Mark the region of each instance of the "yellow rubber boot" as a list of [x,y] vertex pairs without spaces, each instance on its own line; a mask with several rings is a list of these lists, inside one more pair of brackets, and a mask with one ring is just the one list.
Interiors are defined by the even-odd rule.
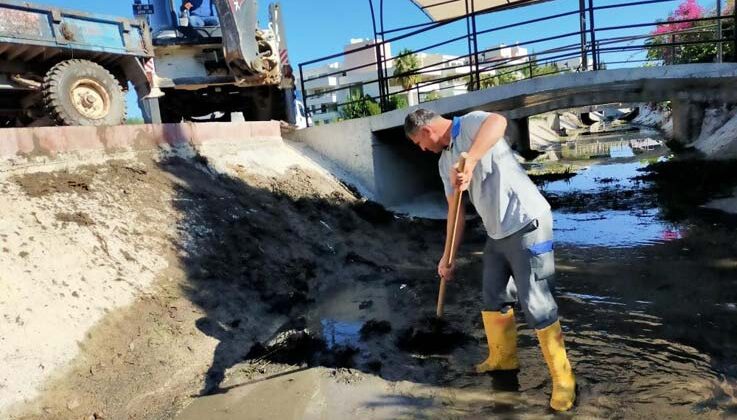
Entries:
[[489,352],[488,358],[483,362],[475,366],[478,373],[505,370],[515,370],[519,368],[517,353],[517,334],[514,313],[511,309],[506,313],[487,311],[482,311],[482,318],[486,335]]
[[576,398],[575,385],[576,387],[575,377],[568,359],[564,345],[560,322],[556,321],[555,323],[541,330],[537,330],[537,334],[544,357],[549,369],[553,383],[553,387],[550,405],[554,410],[561,411],[568,411],[573,405]]

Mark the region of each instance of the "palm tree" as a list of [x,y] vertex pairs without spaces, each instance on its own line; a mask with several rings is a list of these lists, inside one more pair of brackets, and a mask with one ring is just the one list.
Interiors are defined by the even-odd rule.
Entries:
[[399,52],[398,56],[394,61],[395,68],[393,74],[398,80],[404,90],[408,92],[408,101],[410,106],[416,104],[416,101],[413,101],[412,88],[421,81],[421,76],[414,72],[420,68],[420,61],[418,56],[409,49],[404,49]]

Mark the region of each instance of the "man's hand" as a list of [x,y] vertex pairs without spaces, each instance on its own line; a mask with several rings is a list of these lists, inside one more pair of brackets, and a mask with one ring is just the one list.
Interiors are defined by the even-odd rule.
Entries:
[[451,179],[451,184],[457,189],[464,191],[468,190],[473,174],[477,161],[467,158],[463,172],[459,172],[459,168],[457,162],[451,169],[450,177]]
[[183,6],[186,10],[190,10],[193,6],[191,2],[186,2]]
[[443,279],[448,282],[453,280],[455,267],[455,263],[449,267],[447,265],[447,261],[445,256],[438,262],[438,274],[442,280]]

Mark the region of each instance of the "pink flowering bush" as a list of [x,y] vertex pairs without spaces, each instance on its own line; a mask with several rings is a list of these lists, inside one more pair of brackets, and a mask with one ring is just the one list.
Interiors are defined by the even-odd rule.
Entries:
[[[657,61],[667,64],[698,63],[711,62],[715,61],[717,54],[717,35],[716,26],[717,20],[706,20],[694,22],[682,22],[686,20],[716,17],[716,10],[707,11],[695,0],[683,0],[671,14],[651,32],[652,38],[646,41],[647,55],[648,60]],[[722,23],[722,39],[732,39],[734,31],[734,23],[732,19],[724,19]],[[725,42],[722,44],[725,61],[734,61],[734,42]],[[722,16],[731,16],[734,10],[735,0],[729,0],[722,6]],[[674,45],[685,42],[689,44]]]
[[672,14],[668,18],[668,22],[660,25],[653,31],[652,35],[662,35],[690,28],[694,26],[694,22],[680,22],[681,20],[698,19],[703,17],[704,13],[704,9],[698,4],[696,0],[684,0]]

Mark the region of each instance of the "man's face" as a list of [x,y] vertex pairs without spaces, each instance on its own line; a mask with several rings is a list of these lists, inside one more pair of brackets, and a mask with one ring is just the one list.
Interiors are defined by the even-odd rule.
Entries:
[[440,134],[432,125],[428,124],[418,129],[410,138],[414,143],[424,151],[429,151],[435,153],[440,153],[444,147],[440,143]]

